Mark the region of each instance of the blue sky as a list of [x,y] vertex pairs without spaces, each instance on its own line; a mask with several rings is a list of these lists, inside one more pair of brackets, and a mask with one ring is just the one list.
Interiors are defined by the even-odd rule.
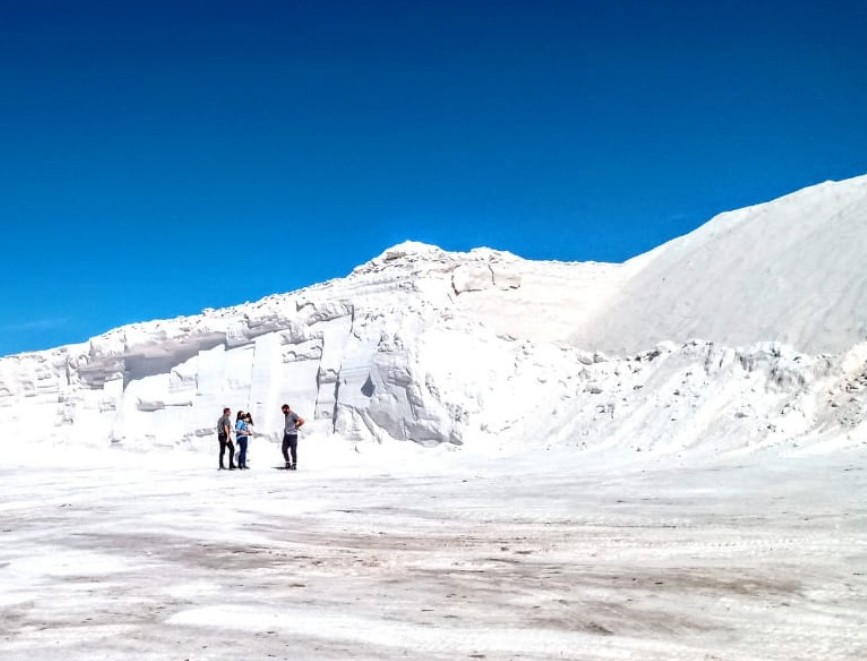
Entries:
[[862,0],[677,2],[633,0],[242,1],[0,1],[0,218],[7,238],[0,318],[0,355],[78,342],[125,323],[188,314],[258,298],[340,276],[398,242],[412,238],[456,251],[484,245],[535,259],[622,261],[698,226],[720,211],[761,202],[814,183],[867,173],[867,6]]

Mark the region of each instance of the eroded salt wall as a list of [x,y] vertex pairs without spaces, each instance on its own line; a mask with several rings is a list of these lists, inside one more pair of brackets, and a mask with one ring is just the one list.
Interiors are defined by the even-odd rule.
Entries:
[[[0,359],[0,408],[7,433],[28,443],[55,442],[136,448],[179,446],[212,451],[217,418],[223,406],[252,411],[258,433],[278,440],[281,430],[280,404],[288,401],[309,423],[304,433],[334,434],[350,443],[404,441],[485,451],[503,448],[533,452],[555,445],[570,445],[581,451],[674,456],[716,455],[778,447],[795,448],[829,442],[864,443],[867,345],[857,345],[840,356],[810,356],[773,342],[733,348],[702,340],[660,344],[656,349],[618,358],[542,339],[533,339],[488,323],[491,295],[519,291],[527,279],[526,266],[493,251],[456,255],[430,248],[423,251],[393,250],[343,279],[252,303],[184,318],[136,324],[111,331],[87,343]],[[471,295],[488,295],[485,316],[473,315]]]

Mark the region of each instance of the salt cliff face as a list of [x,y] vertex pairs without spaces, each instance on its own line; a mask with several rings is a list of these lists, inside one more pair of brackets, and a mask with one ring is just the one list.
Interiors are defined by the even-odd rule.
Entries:
[[261,434],[279,436],[281,402],[290,402],[320,432],[337,433],[351,441],[409,439],[423,444],[462,443],[467,406],[450,392],[452,385],[474,371],[466,355],[476,347],[485,348],[486,340],[506,344],[476,322],[457,316],[455,302],[461,294],[493,288],[508,290],[520,286],[520,276],[501,265],[517,259],[491,250],[456,256],[416,243],[392,249],[342,280],[224,310],[208,310],[198,316],[124,326],[84,344],[0,359],[0,402],[12,433],[35,439],[59,439],[75,443],[111,443],[137,447],[179,444],[211,447],[218,413],[224,405],[251,411]]
[[[732,347],[711,336],[699,340],[682,337],[683,327],[672,328],[670,341],[655,342],[665,324],[654,323],[654,301],[641,302],[660,273],[675,273],[673,264],[710,248],[714,236],[737,259],[754,254],[736,249],[737,236],[747,235],[751,247],[764,236],[751,228],[763,214],[750,210],[723,219],[625,265],[531,262],[506,253],[484,249],[452,254],[431,246],[409,243],[394,247],[344,278],[232,308],[204,311],[202,315],[130,325],[78,345],[0,359],[0,401],[7,433],[26,440],[143,448],[178,445],[212,451],[217,418],[223,406],[252,411],[258,434],[278,439],[281,428],[280,404],[285,401],[309,421],[305,433],[334,435],[356,445],[396,440],[485,452],[497,449],[531,450],[559,444],[611,455],[703,457],[781,447],[803,451],[867,442],[867,344],[853,342],[850,330],[834,338],[844,350],[812,356],[775,341],[796,329],[799,338],[809,336],[838,298],[857,301],[865,290],[824,292],[824,309],[800,308],[794,320],[781,316],[779,331],[763,320],[760,336],[740,335],[746,342]],[[724,280],[711,287],[719,319],[709,307],[694,323],[707,329],[756,327],[727,305]],[[845,203],[838,217],[856,243],[865,233],[852,219],[867,177],[830,196]],[[612,310],[620,307],[632,321],[627,331],[594,336],[594,342],[579,342],[596,324],[609,329]],[[784,250],[786,268],[821,269],[811,241],[788,242],[813,256],[806,264]],[[834,232],[825,187],[805,196],[812,213],[821,206],[825,229]],[[602,349],[634,341],[639,350],[617,357]],[[796,209],[791,200],[782,205],[787,222],[795,222]],[[637,341],[636,319],[646,322],[645,336]],[[851,315],[846,329],[857,329],[864,318]],[[684,262],[683,270],[694,279],[701,274]],[[776,274],[785,267],[776,262],[765,265]],[[762,221],[778,233],[778,224]]]

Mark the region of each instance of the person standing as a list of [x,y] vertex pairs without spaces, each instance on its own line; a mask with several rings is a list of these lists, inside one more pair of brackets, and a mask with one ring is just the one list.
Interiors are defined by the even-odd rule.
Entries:
[[227,407],[223,409],[223,414],[219,419],[217,423],[217,430],[220,449],[219,458],[219,470],[225,470],[224,459],[224,455],[228,449],[229,455],[229,470],[235,470],[234,455],[234,445],[231,439],[231,434],[232,424],[230,418],[231,409]]
[[299,416],[292,410],[288,404],[282,404],[282,410],[284,417],[284,434],[282,446],[282,452],[285,462],[285,468],[291,470],[297,470],[297,450],[298,430],[304,425],[304,419]]
[[247,469],[246,457],[247,453],[249,428],[244,412],[240,410],[238,410],[235,426],[236,438],[239,450],[238,459],[238,469]]
[[247,424],[248,446],[247,451],[245,457],[245,467],[249,470],[250,456],[250,447],[252,439],[254,435],[253,427],[254,423],[250,412],[248,411],[244,414],[244,418]]

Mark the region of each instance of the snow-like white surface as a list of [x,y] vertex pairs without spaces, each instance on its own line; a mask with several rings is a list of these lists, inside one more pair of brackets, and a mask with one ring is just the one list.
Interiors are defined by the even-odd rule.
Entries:
[[811,460],[748,461],[677,468],[663,463],[618,467],[589,461],[573,451],[538,451],[497,459],[466,456],[404,444],[405,456],[389,456],[384,447],[348,462],[336,447],[311,454],[299,473],[271,470],[269,461],[257,456],[250,471],[229,474],[185,463],[178,453],[117,456],[109,467],[107,451],[43,456],[38,464],[0,469],[0,656],[6,661],[214,659],[553,659],[720,660],[863,659],[867,653],[867,604],[864,452],[828,455]]
[[[118,328],[82,344],[0,359],[0,407],[9,448],[0,467],[0,564],[1,658],[235,658],[244,651],[258,658],[422,658],[849,659],[864,658],[865,483],[860,470],[867,448],[867,272],[860,263],[867,251],[867,177],[813,187],[773,202],[721,216],[694,232],[624,264],[534,262],[487,248],[459,254],[412,242],[393,247],[343,278],[235,307]],[[217,473],[215,428],[222,406],[251,411],[256,423],[248,472]],[[298,475],[277,471],[284,401],[305,417]]]

